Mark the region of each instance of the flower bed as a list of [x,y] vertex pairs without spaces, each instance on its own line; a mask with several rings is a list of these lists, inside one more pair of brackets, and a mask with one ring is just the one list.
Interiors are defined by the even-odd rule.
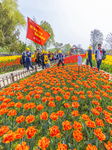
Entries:
[[[23,68],[23,65],[20,64],[20,58],[23,56],[20,55],[18,56],[4,56],[0,57],[0,73],[3,73],[12,71],[17,70]],[[35,61],[34,58],[34,54],[32,57],[32,63],[36,62]]]
[[[107,55],[105,60],[102,60],[102,62],[100,68],[100,69],[105,71],[109,73],[112,73],[112,55]],[[96,67],[97,65],[95,58],[95,55],[93,55],[93,66]]]
[[0,133],[0,138],[1,150],[4,148],[4,150],[10,150],[14,149],[19,150],[24,148],[26,150],[77,150],[95,150],[99,149],[104,150],[111,150],[112,146],[112,83],[107,79],[110,77],[102,72],[98,74],[93,70],[89,70],[87,66],[81,66],[80,68],[76,65],[69,65],[59,69],[57,67],[51,68],[38,73],[29,77],[29,78],[22,80],[18,83],[15,83],[0,92],[0,126],[1,124]]
[[[71,64],[72,62],[72,64],[77,62],[78,60],[78,55],[72,55],[74,56],[70,56],[64,59],[64,64]],[[84,58],[86,57],[86,54],[82,54],[81,57]]]

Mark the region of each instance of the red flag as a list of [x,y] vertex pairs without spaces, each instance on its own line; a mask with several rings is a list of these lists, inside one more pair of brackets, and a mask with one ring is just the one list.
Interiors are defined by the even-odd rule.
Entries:
[[36,43],[41,44],[39,45],[44,45],[45,43],[48,39],[50,35],[49,33],[45,31],[37,24],[32,20],[29,18],[28,19],[28,23],[27,27],[28,25],[27,30],[27,34],[26,38],[27,38],[35,42]]

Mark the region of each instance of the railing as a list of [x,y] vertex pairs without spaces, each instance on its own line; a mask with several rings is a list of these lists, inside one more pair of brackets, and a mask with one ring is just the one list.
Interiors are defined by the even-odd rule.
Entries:
[[[23,78],[24,78],[32,74],[33,73],[38,71],[38,68],[36,67],[38,66],[34,66],[34,69],[30,69],[30,70],[23,71],[16,73],[11,73],[8,75],[0,79],[0,89],[2,89],[9,85],[22,79]],[[52,63],[51,61],[51,65],[55,64],[56,62],[57,61],[53,61]],[[40,72],[42,69],[39,70]]]
[[21,79],[26,77],[30,75],[35,72],[37,72],[37,66],[35,66],[34,69],[32,69],[20,72],[16,73],[17,74],[12,73],[9,75],[1,79],[0,80],[0,89],[4,88],[9,85],[20,80]]

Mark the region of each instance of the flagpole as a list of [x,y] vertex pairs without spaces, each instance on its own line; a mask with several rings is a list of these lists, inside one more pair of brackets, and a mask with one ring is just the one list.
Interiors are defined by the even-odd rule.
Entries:
[[[27,42],[27,36],[25,39],[25,50],[26,52]],[[28,23],[28,16],[27,18],[27,22],[26,33],[26,37],[27,35]]]

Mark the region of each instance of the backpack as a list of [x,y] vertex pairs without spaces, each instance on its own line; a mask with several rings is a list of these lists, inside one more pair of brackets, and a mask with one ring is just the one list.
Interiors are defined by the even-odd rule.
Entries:
[[106,51],[103,50],[103,53],[102,60],[105,60],[106,58]]
[[44,63],[47,64],[48,64],[48,56],[46,55],[44,55]]
[[20,58],[20,64],[23,64],[23,60],[24,59]]

